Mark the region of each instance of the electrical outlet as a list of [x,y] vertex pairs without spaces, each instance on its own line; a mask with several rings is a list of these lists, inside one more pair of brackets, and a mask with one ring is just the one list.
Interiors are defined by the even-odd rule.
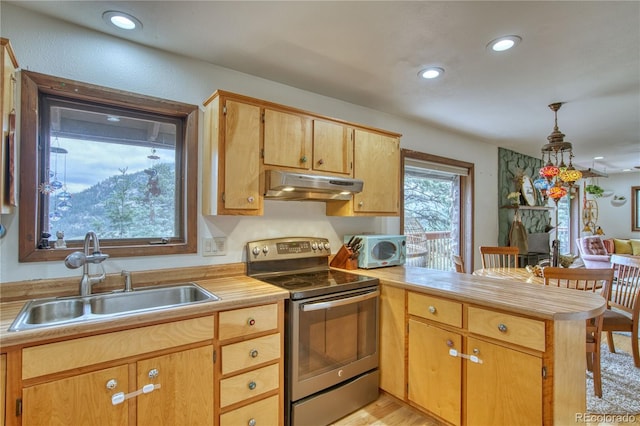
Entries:
[[219,256],[226,255],[226,237],[216,237],[212,238],[202,238],[202,256]]

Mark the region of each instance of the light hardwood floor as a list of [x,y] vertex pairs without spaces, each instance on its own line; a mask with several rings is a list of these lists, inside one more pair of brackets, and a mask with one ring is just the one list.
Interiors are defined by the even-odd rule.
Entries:
[[[397,399],[385,393],[381,393],[380,397],[374,402],[351,414],[335,422],[332,426],[439,426],[444,424]],[[617,350],[619,349],[631,354],[631,347],[629,337],[614,334],[614,340]],[[597,426],[610,425],[604,423],[586,423],[585,426]]]

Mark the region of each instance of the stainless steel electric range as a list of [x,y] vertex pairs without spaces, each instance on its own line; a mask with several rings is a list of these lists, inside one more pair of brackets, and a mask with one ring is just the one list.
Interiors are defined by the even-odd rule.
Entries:
[[379,280],[374,278],[330,269],[328,261],[331,251],[328,239],[313,237],[293,237],[254,241],[247,244],[247,275],[289,290],[290,298],[285,305],[285,421],[287,425],[301,426],[326,425],[377,399],[379,383],[378,362]]

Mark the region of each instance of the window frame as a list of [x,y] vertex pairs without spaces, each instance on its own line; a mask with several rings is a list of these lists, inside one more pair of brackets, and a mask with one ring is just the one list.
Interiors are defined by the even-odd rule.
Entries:
[[19,262],[61,261],[69,254],[82,246],[82,242],[67,242],[67,249],[39,249],[38,220],[38,208],[39,198],[38,189],[40,162],[40,155],[38,155],[39,119],[38,115],[40,94],[44,93],[111,106],[176,117],[184,120],[182,150],[177,156],[181,164],[182,174],[179,178],[182,186],[182,209],[181,214],[184,240],[170,241],[165,244],[142,244],[138,241],[124,240],[101,240],[103,251],[113,257],[127,257],[197,253],[197,189],[198,145],[198,106],[162,99],[28,71],[21,71],[20,159],[19,238]]
[[403,235],[405,230],[404,221],[405,212],[404,205],[404,195],[405,159],[410,158],[427,162],[442,164],[467,169],[468,176],[460,176],[460,230],[459,239],[460,255],[463,259],[465,267],[468,271],[474,269],[473,263],[474,255],[473,249],[474,245],[473,227],[474,219],[474,164],[467,162],[411,150],[407,149],[401,149],[401,194],[400,228]]

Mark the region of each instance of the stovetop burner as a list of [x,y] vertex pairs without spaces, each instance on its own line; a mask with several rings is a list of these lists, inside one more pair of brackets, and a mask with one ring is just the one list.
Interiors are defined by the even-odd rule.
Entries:
[[366,287],[377,286],[379,281],[375,278],[340,271],[330,270],[328,260],[330,253],[329,239],[313,237],[291,237],[256,241],[247,243],[247,274],[255,278],[283,288],[290,291],[290,299],[295,300],[352,290]]
[[339,271],[328,270],[305,273],[278,275],[266,277],[255,277],[261,280],[280,287],[290,291],[292,300],[296,300],[338,292],[346,291],[365,287],[377,285],[377,279]]

